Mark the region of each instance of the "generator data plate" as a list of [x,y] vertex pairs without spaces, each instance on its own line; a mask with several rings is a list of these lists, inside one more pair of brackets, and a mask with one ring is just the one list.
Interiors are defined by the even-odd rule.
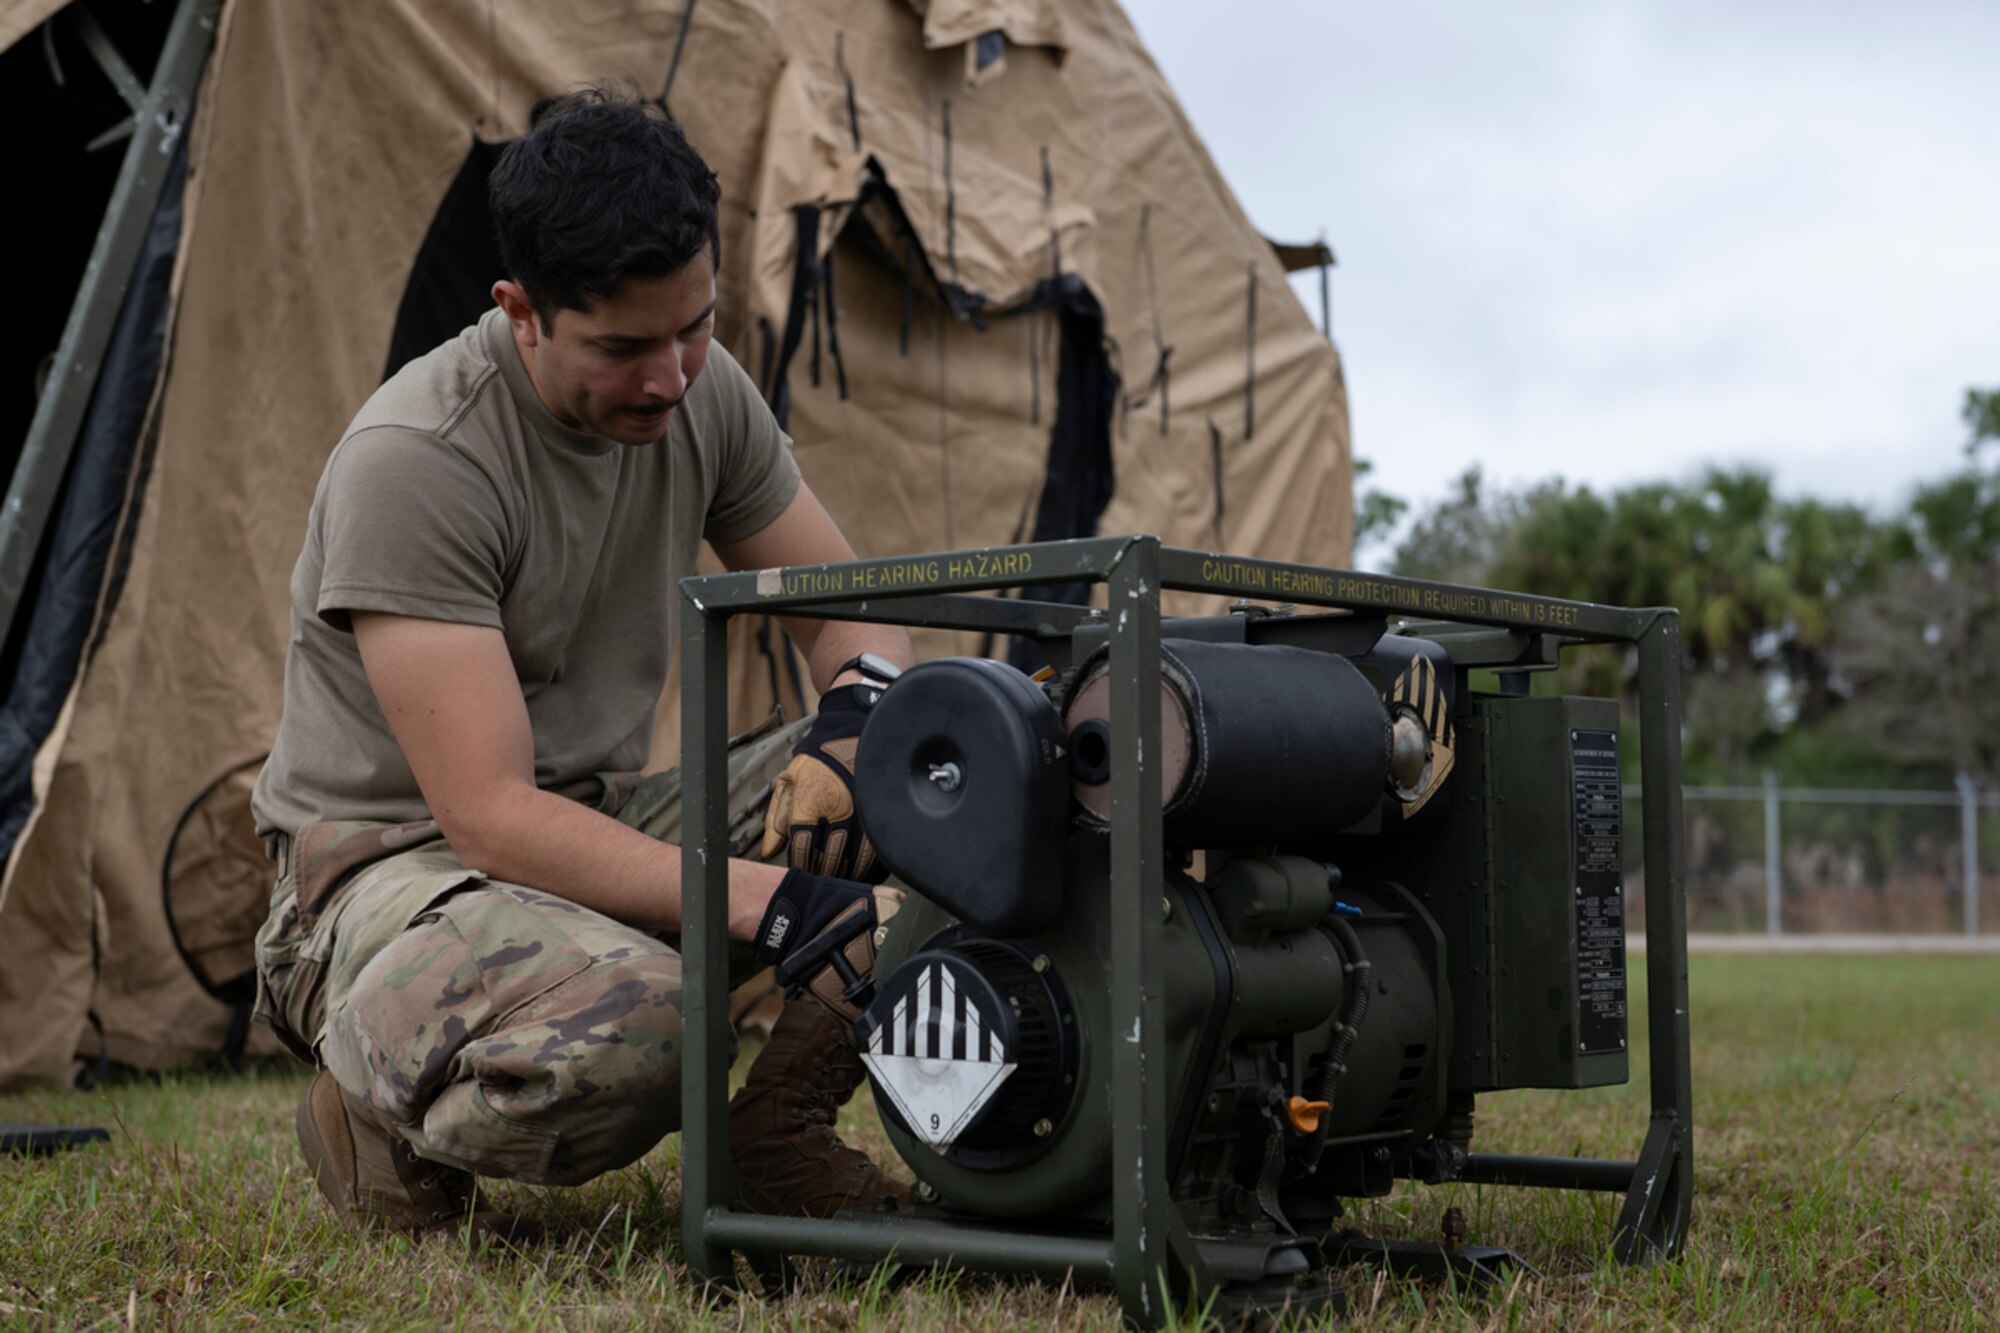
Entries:
[[1575,728],[1571,732],[1573,825],[1576,878],[1574,906],[1577,971],[1577,1035],[1580,1054],[1614,1053],[1626,1047],[1627,992],[1621,838],[1621,785],[1616,732]]

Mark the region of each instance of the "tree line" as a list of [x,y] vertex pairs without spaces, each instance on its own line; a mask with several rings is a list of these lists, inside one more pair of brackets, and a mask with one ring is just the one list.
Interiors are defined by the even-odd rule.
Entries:
[[[1766,767],[1804,783],[1845,775],[1871,781],[1924,780],[1960,772],[2000,779],[2000,447],[2000,391],[1971,390],[1964,403],[1967,462],[1953,474],[1919,487],[1899,509],[1883,515],[1856,504],[1778,495],[1768,471],[1754,466],[1710,467],[1688,481],[1638,483],[1603,493],[1555,478],[1515,492],[1491,487],[1476,466],[1457,478],[1447,496],[1416,513],[1395,544],[1389,567],[1395,574],[1627,606],[1672,605],[1681,610],[1688,782],[1744,782]],[[1632,654],[1593,648],[1570,653],[1557,677],[1536,689],[1629,695],[1637,666]],[[1357,544],[1395,529],[1405,514],[1403,501],[1370,489],[1357,504]]]

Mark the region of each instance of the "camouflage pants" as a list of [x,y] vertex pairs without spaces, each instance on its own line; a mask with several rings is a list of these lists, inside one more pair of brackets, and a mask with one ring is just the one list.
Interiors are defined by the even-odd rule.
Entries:
[[[484,1174],[544,1184],[573,1184],[636,1160],[680,1123],[682,970],[673,937],[652,935],[533,887],[496,881],[463,865],[432,821],[403,825],[352,822],[309,826],[289,843],[258,944],[259,1013],[297,1053],[324,1066],[346,1091],[388,1117],[421,1156]],[[762,802],[804,724],[795,724],[736,742],[730,756],[731,846],[740,855],[762,834]],[[680,833],[679,780],[676,771],[640,778],[618,775],[568,793],[650,836],[677,843]],[[731,951],[732,985],[755,971],[747,946]]]

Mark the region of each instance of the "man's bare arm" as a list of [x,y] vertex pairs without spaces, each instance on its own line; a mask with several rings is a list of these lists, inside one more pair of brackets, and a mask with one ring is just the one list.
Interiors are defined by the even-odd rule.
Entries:
[[[715,547],[724,564],[733,571],[791,565],[853,561],[856,555],[836,524],[803,481],[791,503],[776,519],[747,538]],[[858,676],[833,679],[839,665],[866,651],[879,655],[905,669],[916,661],[908,635],[901,627],[826,621],[803,617],[779,617],[787,633],[807,658],[816,690],[822,691],[853,682]]]
[[[500,630],[385,614],[356,612],[351,619],[364,667],[390,726],[444,835],[467,866],[502,880],[531,885],[643,929],[678,930],[681,919],[680,851],[574,801],[536,788],[533,743],[527,708]],[[730,862],[728,934],[734,939],[751,940],[784,871],[746,860]]]

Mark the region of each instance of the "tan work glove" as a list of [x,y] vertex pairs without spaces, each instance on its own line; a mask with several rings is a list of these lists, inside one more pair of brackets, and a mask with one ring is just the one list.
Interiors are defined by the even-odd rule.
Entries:
[[792,869],[871,884],[880,883],[889,873],[861,828],[854,797],[854,770],[860,735],[869,713],[861,700],[862,685],[849,685],[826,692],[812,726],[794,750],[794,758],[773,784],[761,854],[765,860],[775,860],[782,852]]

